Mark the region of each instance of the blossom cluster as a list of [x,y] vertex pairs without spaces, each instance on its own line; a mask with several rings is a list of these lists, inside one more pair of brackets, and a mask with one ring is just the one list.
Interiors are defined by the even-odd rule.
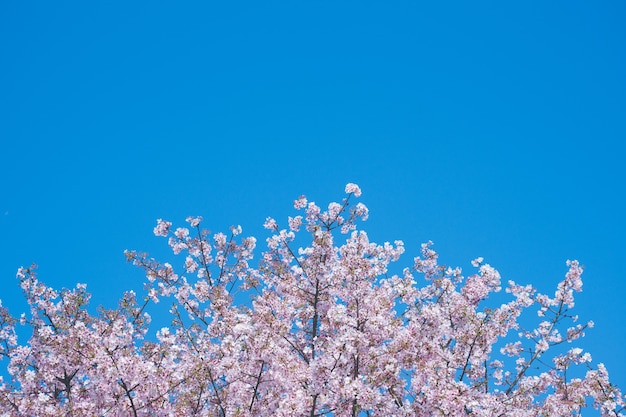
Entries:
[[[17,319],[0,303],[0,351],[7,362],[7,375],[0,380],[0,416],[322,416],[575,416],[593,409],[601,416],[624,416],[624,396],[611,382],[603,364],[593,366],[591,354],[570,344],[583,335],[593,322],[581,323],[571,312],[575,293],[582,291],[582,268],[577,261],[567,261],[568,270],[553,296],[539,293],[533,286],[503,281],[497,270],[479,257],[470,262],[475,270],[466,277],[461,269],[440,265],[432,242],[425,243],[410,265],[402,269],[394,266],[406,250],[402,241],[375,244],[357,225],[370,215],[366,205],[352,202],[362,194],[356,183],[345,186],[346,198],[322,208],[302,195],[293,202],[298,214],[288,218],[284,227],[271,217],[263,224],[270,234],[256,266],[253,262],[257,239],[243,236],[242,227],[233,225],[228,233],[212,233],[202,227],[202,217],[187,217],[188,226],[175,228],[171,222],[159,219],[153,233],[166,239],[179,266],[156,260],[141,252],[126,251],[127,260],[146,271],[143,292],[127,291],[115,309],[103,309],[92,315],[88,307],[90,296],[84,284],[58,292],[39,281],[34,267],[20,269],[17,274],[31,311]],[[171,303],[171,325],[152,330],[149,312],[163,299]],[[489,300],[504,286],[510,300],[497,306]],[[535,309],[538,323],[528,328],[522,314]],[[33,330],[26,344],[18,339],[20,325]]]

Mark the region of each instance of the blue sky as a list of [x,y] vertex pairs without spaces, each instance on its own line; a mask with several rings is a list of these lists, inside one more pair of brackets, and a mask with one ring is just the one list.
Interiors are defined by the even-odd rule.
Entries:
[[346,182],[359,183],[371,217],[363,226],[376,242],[404,240],[408,251],[403,260],[408,265],[422,242],[433,240],[443,263],[472,271],[470,260],[482,255],[504,278],[532,284],[551,293],[566,271],[566,259],[578,259],[586,266],[583,291],[575,308],[582,319],[593,319],[596,324],[581,344],[593,354],[594,363],[605,362],[614,381],[626,389],[625,249],[624,156],[626,149],[626,5],[620,1],[434,2],[315,1],[223,2],[25,2],[6,0],[0,4],[0,255],[1,300],[18,314],[24,309],[15,275],[17,267],[38,263],[41,280],[60,288],[86,281],[96,304],[111,305],[125,289],[141,287],[142,273],[124,262],[123,249],[141,249],[156,255],[167,253],[166,242],[151,235],[157,217],[182,224],[187,215],[202,215],[213,232],[241,223],[244,233],[266,238],[261,226],[267,215],[281,220],[292,214],[291,201],[302,193],[322,205],[342,198]]

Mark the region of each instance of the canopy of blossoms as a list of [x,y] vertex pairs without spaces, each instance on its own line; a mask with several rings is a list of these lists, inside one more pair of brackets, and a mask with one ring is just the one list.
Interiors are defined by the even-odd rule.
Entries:
[[[17,274],[31,310],[17,318],[0,304],[0,349],[7,371],[0,381],[0,416],[9,416],[407,416],[571,416],[590,411],[603,416],[624,416],[624,396],[610,381],[604,365],[592,365],[591,355],[574,345],[593,322],[580,323],[572,311],[575,293],[582,290],[582,269],[577,261],[568,261],[565,276],[552,295],[538,293],[535,288],[510,281],[503,283],[497,271],[480,257],[471,262],[475,270],[465,277],[460,268],[441,266],[430,242],[422,245],[421,253],[406,267],[390,268],[404,254],[403,242],[376,244],[357,225],[369,215],[366,205],[354,202],[362,192],[355,183],[345,186],[346,197],[323,208],[301,196],[293,203],[297,214],[283,225],[271,218],[266,219],[267,248],[253,264],[256,238],[243,236],[240,226],[216,235],[203,228],[201,217],[188,217],[188,226],[175,229],[169,221],[158,220],[154,234],[165,237],[179,262],[174,266],[135,251],[126,251],[127,259],[145,271],[145,287],[141,294],[128,290],[115,309],[100,308],[95,314],[88,310],[90,295],[82,283],[72,289],[56,290],[39,281],[34,267],[20,269]],[[159,302],[170,303],[171,324],[150,334],[151,310]],[[493,303],[489,297],[503,288],[508,293],[506,303]],[[26,342],[18,340],[19,327],[33,333]],[[520,318],[528,310],[530,319]]]

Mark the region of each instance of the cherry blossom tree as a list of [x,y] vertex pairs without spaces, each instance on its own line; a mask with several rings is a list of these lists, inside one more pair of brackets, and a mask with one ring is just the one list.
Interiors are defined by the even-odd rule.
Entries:
[[[347,184],[343,201],[330,203],[326,210],[301,196],[293,204],[299,214],[288,218],[284,227],[270,217],[263,226],[270,231],[266,250],[253,265],[256,238],[242,236],[241,227],[232,227],[229,233],[212,234],[201,226],[201,217],[188,217],[188,227],[173,228],[172,223],[159,219],[153,233],[167,238],[180,268],[135,251],[126,251],[127,259],[145,271],[145,287],[140,294],[128,290],[115,308],[89,312],[89,295],[84,284],[58,291],[38,281],[35,268],[20,268],[17,275],[31,311],[16,318],[0,305],[0,351],[8,370],[0,383],[0,415],[5,416],[530,416],[576,416],[593,409],[601,416],[624,416],[624,395],[610,382],[604,365],[592,366],[590,354],[573,345],[593,323],[580,323],[572,312],[574,293],[582,290],[582,269],[578,261],[568,261],[566,274],[553,295],[540,294],[534,287],[509,281],[503,284],[499,273],[480,257],[471,263],[475,269],[465,277],[460,269],[440,265],[430,242],[422,245],[421,253],[404,269],[395,266],[404,251],[403,242],[375,244],[356,226],[369,215],[366,205],[353,202],[362,192],[356,184]],[[170,302],[171,325],[152,331],[149,311]],[[18,342],[19,329],[33,331],[27,343]],[[506,302],[491,301],[504,285]]]

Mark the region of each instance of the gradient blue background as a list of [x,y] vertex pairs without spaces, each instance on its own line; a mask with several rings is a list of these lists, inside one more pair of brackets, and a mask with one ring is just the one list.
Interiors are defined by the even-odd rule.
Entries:
[[206,226],[217,232],[237,223],[262,243],[266,235],[261,226],[267,215],[282,220],[293,214],[291,203],[300,193],[321,204],[341,199],[346,182],[359,183],[372,216],[363,226],[375,241],[403,239],[408,249],[403,261],[408,265],[423,241],[433,240],[443,263],[472,271],[470,260],[481,255],[501,272],[503,279],[533,284],[550,294],[566,271],[565,260],[578,259],[586,266],[583,291],[575,307],[582,320],[593,319],[597,325],[580,344],[591,352],[595,363],[605,362],[614,381],[626,389],[625,276],[624,160],[626,127],[626,4],[620,1],[431,2],[317,1],[218,2],[78,1],[32,2],[3,0],[0,9],[0,299],[16,313],[25,310],[14,274],[18,267],[38,263],[40,279],[59,288],[85,281],[94,295],[93,303],[112,306],[125,289],[141,287],[142,272],[125,263],[123,249],[140,249],[158,256],[168,253],[165,241],[151,235],[157,217],[182,225],[187,215],[203,215]]

